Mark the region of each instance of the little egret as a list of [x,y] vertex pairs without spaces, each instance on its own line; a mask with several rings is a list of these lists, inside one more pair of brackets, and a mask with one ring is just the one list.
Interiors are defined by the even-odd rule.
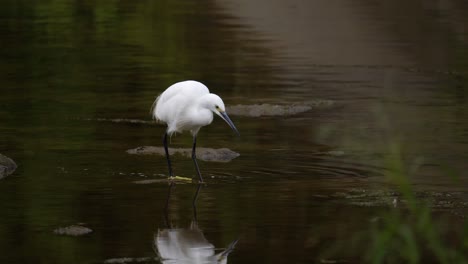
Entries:
[[203,181],[196,158],[196,143],[197,135],[201,127],[211,124],[213,117],[213,112],[219,116],[239,135],[238,131],[230,119],[225,110],[225,106],[222,100],[219,96],[209,92],[209,89],[202,83],[195,81],[184,81],[173,84],[169,87],[160,95],[156,99],[152,107],[152,116],[156,120],[167,124],[167,129],[163,137],[163,141],[170,177],[174,177],[168,150],[167,137],[177,132],[190,131],[193,137],[192,157],[200,182],[204,182]]

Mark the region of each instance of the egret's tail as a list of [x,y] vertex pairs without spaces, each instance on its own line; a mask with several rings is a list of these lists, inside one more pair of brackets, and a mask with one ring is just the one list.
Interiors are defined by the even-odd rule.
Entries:
[[158,96],[153,103],[150,109],[150,114],[151,114],[153,119],[157,121],[159,121],[159,120],[156,115],[156,109],[158,101],[160,98],[160,96]]

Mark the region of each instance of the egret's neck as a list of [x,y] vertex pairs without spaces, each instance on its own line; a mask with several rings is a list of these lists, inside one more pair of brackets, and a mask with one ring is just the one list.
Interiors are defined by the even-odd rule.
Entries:
[[198,101],[196,105],[200,108],[206,109],[210,110],[212,104],[211,100],[212,94],[207,94],[203,96],[202,96],[196,100]]
[[210,109],[209,97],[205,96],[203,96],[198,99],[192,112],[192,122],[198,126],[200,127],[208,125],[212,122],[213,118],[213,113]]

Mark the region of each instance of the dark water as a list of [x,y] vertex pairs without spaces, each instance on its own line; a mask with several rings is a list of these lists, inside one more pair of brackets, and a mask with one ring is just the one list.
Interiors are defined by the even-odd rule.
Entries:
[[[423,199],[429,200],[438,216],[449,222],[448,233],[455,232],[462,225],[467,208],[468,108],[468,8],[465,2],[454,0],[426,1],[251,1],[2,1],[0,15],[0,152],[16,161],[19,167],[14,174],[0,181],[0,263],[98,263],[117,261],[157,263],[154,241],[155,235],[170,226],[200,235],[219,252],[239,238],[235,249],[229,256],[228,263],[303,263],[337,261],[359,262],[363,256],[351,246],[381,212],[389,210],[398,194],[387,175],[395,158],[401,160],[411,183]],[[129,155],[126,150],[142,146],[160,146],[164,127],[150,122],[149,109],[155,97],[173,82],[193,78],[203,82],[235,110],[231,117],[242,135],[238,139],[220,119],[200,131],[198,145],[211,148],[227,147],[241,154],[229,163],[199,162],[207,183],[200,190],[196,208],[198,228],[193,228],[194,212],[191,201],[198,188],[196,184],[177,184],[172,188],[168,210],[163,214],[170,186],[164,181],[136,185],[140,180],[163,180],[168,172],[164,158],[156,155]],[[91,228],[92,234],[76,237],[54,235],[54,229],[78,224]],[[196,174],[190,159],[176,156],[173,162],[176,175],[191,177]],[[172,138],[172,147],[190,147],[192,137],[187,134]],[[268,104],[259,112],[238,111],[251,108],[256,104]],[[304,111],[287,111],[298,105],[310,106]]]

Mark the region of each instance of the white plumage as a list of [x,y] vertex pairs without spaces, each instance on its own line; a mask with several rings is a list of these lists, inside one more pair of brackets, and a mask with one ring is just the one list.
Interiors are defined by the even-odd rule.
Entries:
[[203,84],[199,82],[190,80],[176,83],[167,88],[154,102],[152,108],[152,115],[156,120],[167,124],[167,129],[163,140],[168,164],[170,177],[173,177],[167,146],[167,135],[171,135],[177,132],[190,131],[193,136],[193,148],[192,155],[200,181],[203,181],[197,164],[195,151],[196,147],[196,137],[201,127],[211,124],[213,120],[213,112],[219,116],[238,134],[238,131],[226,113],[223,100],[217,95],[210,93],[208,88]]
[[[176,132],[180,133],[188,129],[193,135],[197,133],[199,129],[203,126],[209,125],[213,119],[213,112],[225,112],[224,104],[221,98],[214,94],[210,94],[209,89],[202,83],[195,81],[184,81],[172,85],[168,88],[158,97],[154,103],[153,113],[153,117],[160,122],[165,122],[168,126],[167,133],[171,135]],[[218,105],[219,110],[215,109]]]

